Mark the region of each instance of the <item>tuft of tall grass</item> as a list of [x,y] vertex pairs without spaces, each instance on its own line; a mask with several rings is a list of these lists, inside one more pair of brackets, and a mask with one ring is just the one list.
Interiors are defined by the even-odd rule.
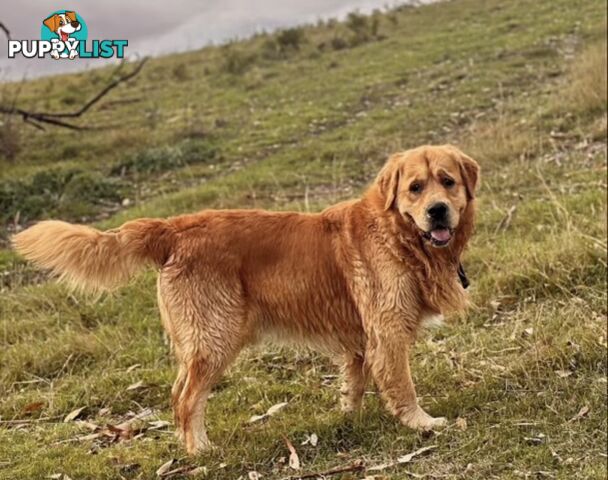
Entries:
[[608,46],[605,37],[604,40],[588,47],[583,51],[580,57],[574,64],[569,73],[569,86],[565,93],[565,97],[571,107],[591,114],[603,111],[605,112],[607,107],[608,83],[608,56],[607,52]]

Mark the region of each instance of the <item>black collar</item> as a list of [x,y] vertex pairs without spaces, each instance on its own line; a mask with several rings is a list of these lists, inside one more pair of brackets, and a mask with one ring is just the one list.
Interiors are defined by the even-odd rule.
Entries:
[[467,277],[462,264],[460,262],[457,271],[459,279],[464,289],[466,289],[469,287],[470,283]]

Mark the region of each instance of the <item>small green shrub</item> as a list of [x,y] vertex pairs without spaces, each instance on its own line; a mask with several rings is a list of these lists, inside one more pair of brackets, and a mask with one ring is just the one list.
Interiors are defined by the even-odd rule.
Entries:
[[7,115],[5,115],[0,122],[0,156],[11,162],[14,161],[21,150],[21,130],[16,124],[14,119]]
[[380,11],[376,10],[375,10],[371,17],[370,28],[370,32],[373,37],[378,38],[379,34],[380,22],[381,15]]
[[180,63],[173,67],[172,72],[173,76],[177,81],[182,82],[186,81],[190,79],[190,74],[187,63]]
[[116,183],[107,179],[102,173],[93,171],[84,171],[82,172],[74,172],[64,186],[60,199],[60,204],[68,204],[74,202],[84,202],[92,204],[98,203],[100,200],[107,201],[120,201],[120,196],[117,191]]
[[60,212],[62,216],[74,219],[93,216],[99,211],[99,207],[108,204],[116,204],[121,201],[120,187],[115,179],[107,179],[101,172],[88,171],[74,173],[66,184],[61,195],[58,200],[56,210]]
[[342,38],[338,36],[334,36],[331,41],[331,45],[332,49],[336,50],[340,50],[348,48],[348,42]]
[[126,175],[136,173],[142,174],[159,173],[177,169],[191,164],[208,162],[216,158],[217,153],[217,149],[214,144],[206,140],[198,139],[188,139],[175,146],[154,147],[139,152],[114,166],[111,170],[111,175]]
[[187,165],[198,163],[206,163],[217,159],[219,151],[215,145],[208,141],[202,141],[193,139],[191,140],[185,141],[179,146],[182,156],[183,162]]
[[0,220],[2,224],[12,221],[18,216],[22,224],[45,216],[56,215],[69,220],[79,219],[85,215],[92,215],[98,210],[100,205],[119,201],[121,197],[122,185],[114,179],[109,179],[97,172],[88,172],[78,169],[62,170],[58,169],[40,171],[28,179],[18,180],[8,180],[0,183]]
[[352,31],[356,33],[366,33],[369,29],[368,17],[364,15],[359,13],[357,10],[348,14],[345,24]]
[[132,173],[157,173],[176,168],[182,165],[180,150],[175,147],[164,146],[164,147],[152,148],[139,152],[112,168],[111,175],[122,175]]
[[355,46],[369,41],[370,37],[370,25],[368,17],[357,12],[349,13],[345,23],[348,28],[352,31],[353,35],[350,42],[351,46]]
[[306,37],[303,29],[299,28],[291,28],[282,30],[277,34],[276,39],[277,44],[281,52],[286,52],[290,50],[299,50],[301,45],[304,41]]
[[371,16],[363,15],[356,11],[349,14],[346,19],[345,24],[352,33],[349,44],[352,47],[377,39],[384,38],[379,35],[380,21],[380,12],[376,10]]
[[238,75],[242,74],[255,62],[256,58],[255,54],[248,53],[241,51],[229,46],[224,49],[225,52],[222,65],[222,70],[233,75]]

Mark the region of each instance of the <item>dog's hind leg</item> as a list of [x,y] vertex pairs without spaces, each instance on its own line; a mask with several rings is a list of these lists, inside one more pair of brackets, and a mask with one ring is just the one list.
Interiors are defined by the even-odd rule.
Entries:
[[[210,449],[212,445],[208,438],[205,426],[205,412],[207,401],[213,387],[244,345],[242,338],[235,331],[233,336],[223,334],[209,339],[187,354],[180,370],[175,389],[180,392],[174,403],[174,412],[178,430],[181,434],[186,447],[187,452],[191,455]],[[184,371],[184,377],[181,376]]]
[[[174,400],[173,405],[178,434],[184,441],[187,452],[191,455],[210,449],[212,445],[208,438],[205,426],[205,413],[207,401],[213,387],[221,377],[225,370],[236,357],[245,343],[243,334],[243,318],[225,307],[222,311],[224,317],[209,310],[196,321],[198,327],[191,330],[185,329],[181,331],[187,340],[177,335],[176,352],[181,362],[180,372],[174,386]],[[220,323],[225,327],[231,325],[230,331],[222,330]],[[240,329],[235,327],[240,324]]]
[[344,362],[341,369],[343,378],[340,393],[340,402],[342,411],[348,413],[353,412],[359,409],[362,403],[362,399],[364,394],[367,381],[367,373],[363,357],[355,354],[353,355],[349,354],[344,356]]
[[186,368],[185,380],[182,387],[181,392],[174,405],[175,418],[178,423],[178,430],[183,437],[188,453],[192,455],[211,448],[212,446],[207,436],[204,419],[207,400],[213,386],[221,375],[225,367],[222,363],[215,360],[198,358],[189,362]]
[[215,269],[207,268],[192,277],[192,273],[178,265],[170,265],[161,274],[159,282],[159,303],[165,327],[171,338],[175,355],[180,366],[179,373],[172,390],[172,400],[178,437],[182,438],[190,455],[211,448],[205,427],[205,410],[208,398],[214,385],[220,378],[226,368],[236,357],[250,337],[239,283],[232,278],[225,277]]
[[181,428],[181,422],[178,416],[178,411],[177,406],[186,382],[188,370],[185,363],[180,364],[178,374],[173,384],[171,392],[171,400],[176,428],[176,435],[180,441],[185,442],[184,432]]

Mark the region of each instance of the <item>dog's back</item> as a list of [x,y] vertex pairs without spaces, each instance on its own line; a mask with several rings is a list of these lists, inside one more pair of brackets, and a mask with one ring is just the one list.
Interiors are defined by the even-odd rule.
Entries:
[[[336,222],[321,214],[308,214],[243,210],[207,211],[170,220],[177,233],[170,260],[161,273],[161,295],[167,296],[166,303],[172,304],[190,284],[201,285],[202,295],[201,304],[208,302],[215,296],[220,303],[229,298],[245,321],[251,335],[325,344],[318,347],[337,347],[341,339],[351,338],[340,333],[347,329],[360,328],[360,322],[349,293],[344,267],[340,262],[341,232],[340,222]],[[208,304],[194,308],[210,308]]]

